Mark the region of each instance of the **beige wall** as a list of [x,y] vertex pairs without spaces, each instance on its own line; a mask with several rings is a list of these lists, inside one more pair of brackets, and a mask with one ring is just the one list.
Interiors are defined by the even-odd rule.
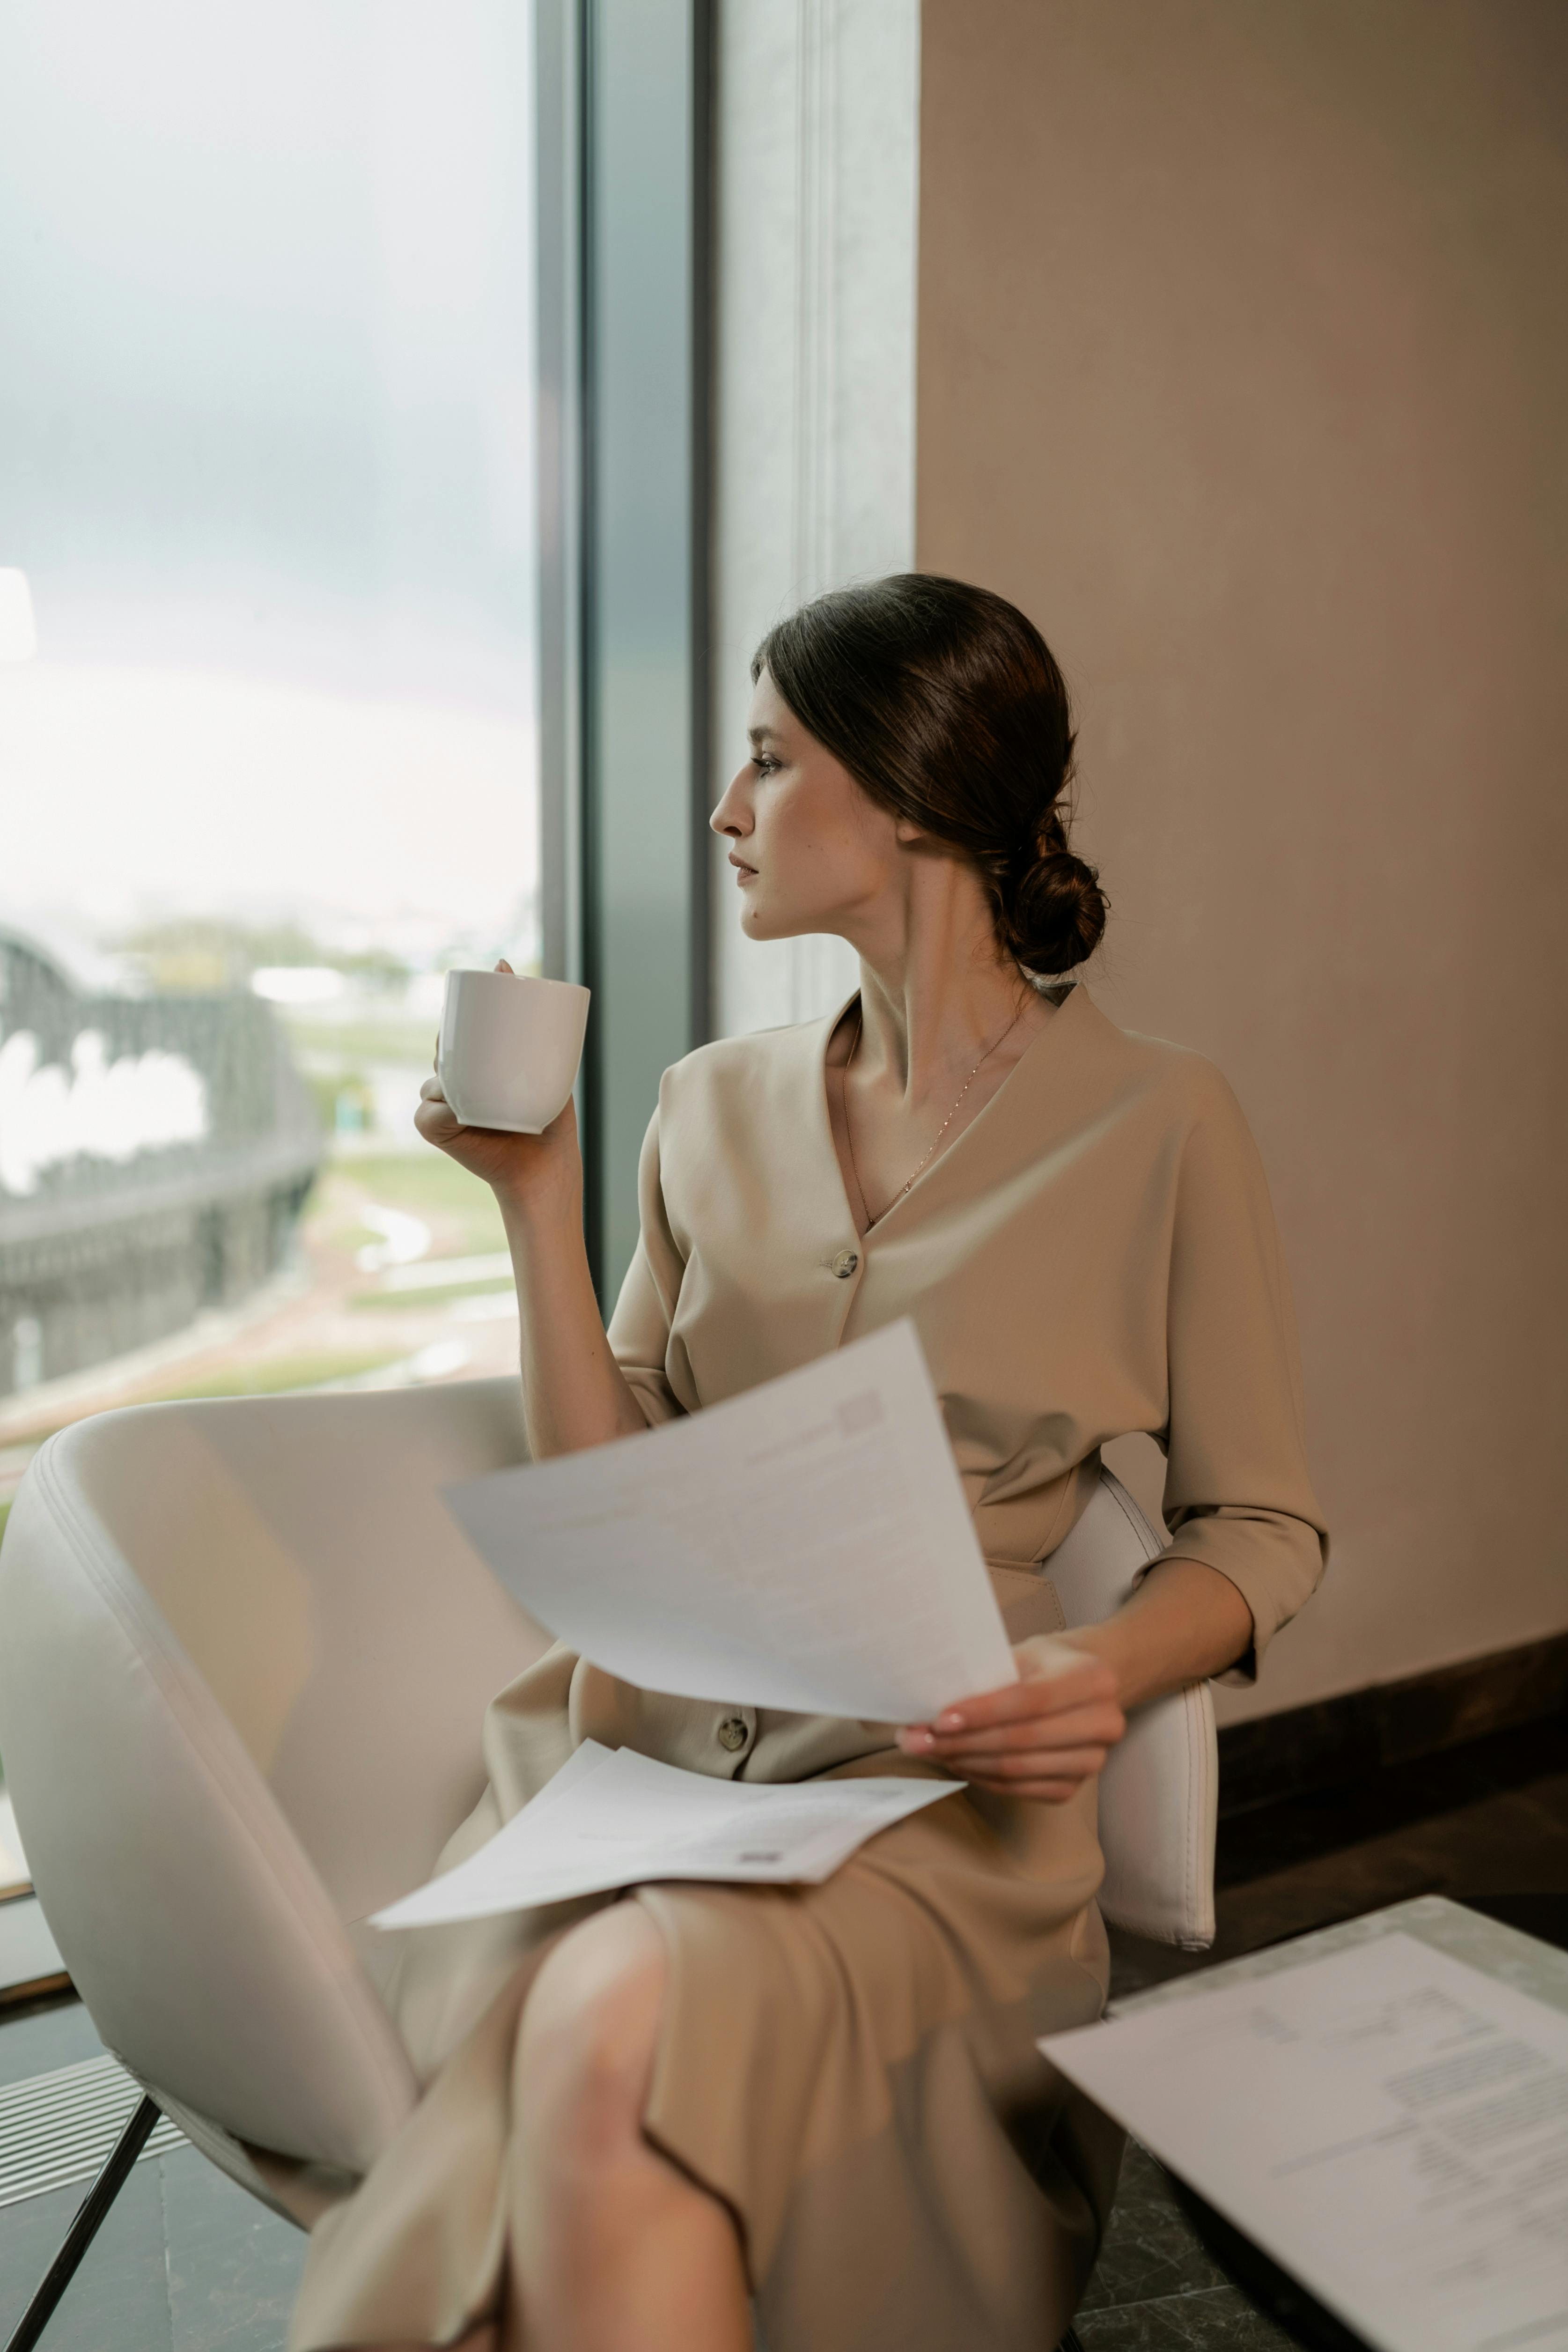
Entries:
[[1113,896],[1113,931],[1090,982],[1115,1018],[1209,1053],[1236,1085],[1268,1162],[1299,1300],[1314,1470],[1338,1541],[1329,1585],[1281,1642],[1262,1688],[1228,1712],[1258,1713],[1522,1642],[1568,1625],[1567,1138],[1568,670],[1568,9],[1552,0],[925,0],[917,447],[917,558],[1014,596],[1044,627],[1082,709],[1081,833]]

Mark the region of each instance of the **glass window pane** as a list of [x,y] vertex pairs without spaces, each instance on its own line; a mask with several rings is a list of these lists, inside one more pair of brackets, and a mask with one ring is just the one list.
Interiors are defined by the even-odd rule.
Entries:
[[49,7],[0,5],[0,1510],[40,1432],[83,1411],[145,1396],[467,1376],[515,1361],[515,1317],[491,1196],[417,1141],[410,1125],[448,962],[537,959],[538,856],[530,642],[533,584],[528,12],[514,0],[279,0],[261,10],[196,0],[52,0]]

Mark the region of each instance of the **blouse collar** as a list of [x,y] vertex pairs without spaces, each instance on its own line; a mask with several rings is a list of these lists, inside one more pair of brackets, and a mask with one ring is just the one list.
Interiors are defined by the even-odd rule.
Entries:
[[[1027,1105],[1037,1090],[1041,1071],[1069,1042],[1087,1024],[1104,1020],[1080,980],[1058,1004],[1054,1017],[1030,1041],[1002,1084],[947,1148],[936,1155],[860,1238],[866,1244],[882,1237],[906,1204],[916,1200],[940,1171],[948,1171],[975,1137],[992,1133],[1004,1125],[1013,1104]],[[827,1047],[839,1024],[861,994],[858,987],[844,997],[834,1010],[804,1031],[811,1047],[809,1063],[812,1082],[812,1118],[819,1151],[825,1153],[833,1185],[846,1222],[859,1234],[833,1137],[828,1098]]]

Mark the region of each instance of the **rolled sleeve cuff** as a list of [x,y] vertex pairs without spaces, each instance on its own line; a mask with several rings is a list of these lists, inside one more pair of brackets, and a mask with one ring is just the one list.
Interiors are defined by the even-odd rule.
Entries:
[[1224,1576],[1239,1591],[1252,1616],[1254,1633],[1250,1651],[1214,1679],[1228,1685],[1255,1683],[1260,1663],[1270,1639],[1301,1607],[1322,1580],[1328,1552],[1326,1535],[1314,1524],[1286,1513],[1230,1507],[1196,1514],[1176,1526],[1168,1550],[1161,1557],[1196,1559]]

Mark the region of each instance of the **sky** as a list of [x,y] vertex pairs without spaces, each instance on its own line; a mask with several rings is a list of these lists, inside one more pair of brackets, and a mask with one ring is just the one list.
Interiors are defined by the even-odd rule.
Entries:
[[384,929],[389,946],[448,929],[503,930],[538,883],[530,656],[532,566],[528,9],[510,0],[0,0],[0,559],[28,572],[38,628],[37,659],[0,668],[0,899],[107,934],[158,912],[304,913],[329,932]]

